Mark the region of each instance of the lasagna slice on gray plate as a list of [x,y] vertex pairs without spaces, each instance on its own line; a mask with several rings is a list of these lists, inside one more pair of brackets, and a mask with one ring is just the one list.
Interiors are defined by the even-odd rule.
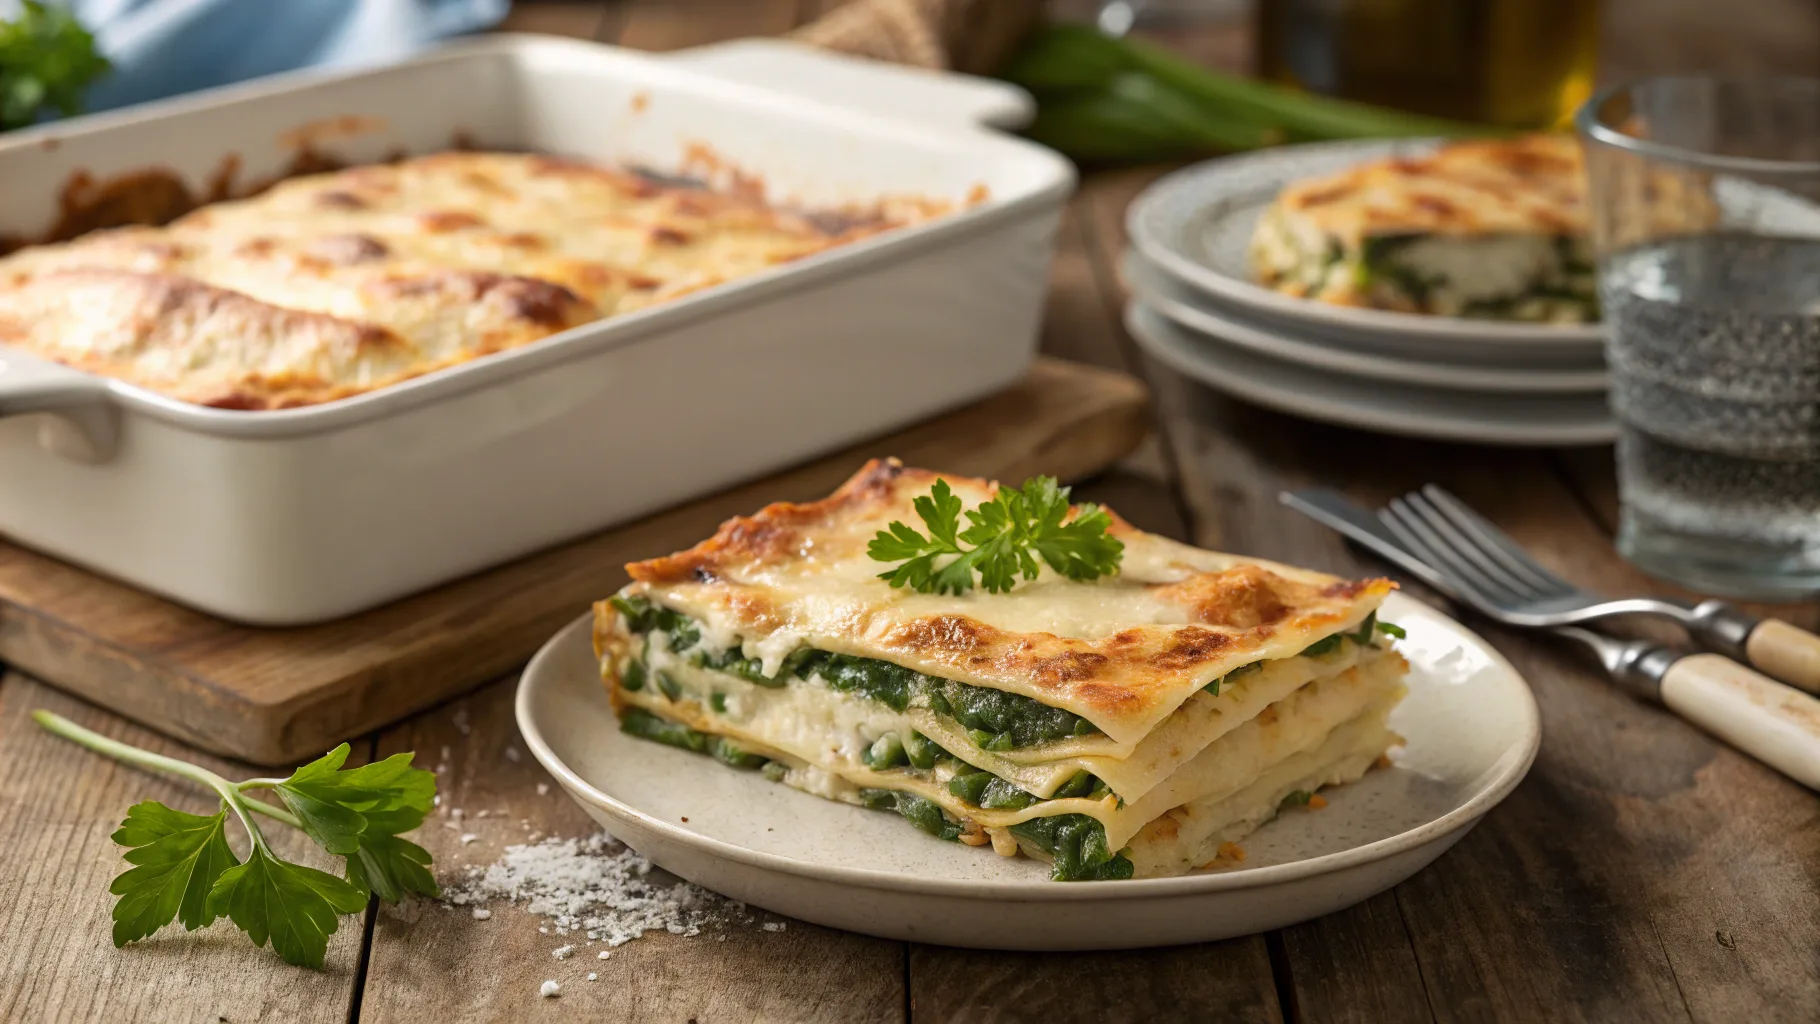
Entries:
[[1328,303],[1413,313],[1526,322],[1586,323],[1598,318],[1594,261],[1588,236],[1585,174],[1578,141],[1562,134],[1451,143],[1423,156],[1378,159],[1288,185],[1261,217],[1252,239],[1249,258],[1256,280],[1275,291]]
[[[867,543],[893,521],[917,522],[914,500],[930,493],[938,474],[874,460],[825,500],[779,504],[727,521],[713,537],[684,552],[628,565],[633,582],[596,608],[594,639],[604,680],[625,732],[694,751],[819,796],[897,814],[936,838],[1043,860],[1057,881],[1169,876],[1243,859],[1235,842],[1289,806],[1321,805],[1318,789],[1357,780],[1400,741],[1386,720],[1403,695],[1407,666],[1374,613],[1394,585],[1383,579],[1357,581],[1191,547],[1138,530],[1113,515],[1107,533],[1124,545],[1117,572],[1083,583],[1047,569],[1003,592],[921,593],[888,585]],[[942,476],[966,509],[994,499],[997,486],[984,480]]]

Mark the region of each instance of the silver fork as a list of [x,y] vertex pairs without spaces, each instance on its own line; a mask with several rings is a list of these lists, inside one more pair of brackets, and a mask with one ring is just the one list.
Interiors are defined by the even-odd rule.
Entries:
[[1284,503],[1342,532],[1394,562],[1412,551],[1424,565],[1458,582],[1451,588],[1406,564],[1418,577],[1494,618],[1517,626],[1550,628],[1590,622],[1617,615],[1644,614],[1670,618],[1683,626],[1698,645],[1729,657],[1810,692],[1820,693],[1820,637],[1777,619],[1758,619],[1721,600],[1695,602],[1663,597],[1607,598],[1575,586],[1545,568],[1499,529],[1444,489],[1432,484],[1394,499],[1374,516],[1335,491],[1315,490],[1283,493]]
[[[1547,572],[1504,535],[1438,487],[1398,499],[1375,516],[1331,491],[1283,493],[1280,500],[1367,546],[1441,591],[1493,618],[1515,625],[1548,628],[1590,647],[1614,681],[1633,694],[1659,703],[1808,787],[1820,791],[1820,700],[1777,682],[1717,653],[1683,654],[1648,640],[1617,640],[1567,623],[1617,614],[1661,611],[1652,599],[1601,602]],[[1659,606],[1689,612],[1686,606],[1663,600]]]

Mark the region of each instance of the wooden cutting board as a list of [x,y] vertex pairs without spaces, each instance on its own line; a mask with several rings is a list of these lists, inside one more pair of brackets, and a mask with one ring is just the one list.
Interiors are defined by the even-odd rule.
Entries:
[[1148,429],[1147,396],[1141,383],[1123,374],[1045,359],[1022,384],[991,398],[895,434],[858,445],[795,469],[549,550],[366,613],[317,626],[273,629],[230,624],[0,540],[0,661],[206,750],[262,764],[293,764],[518,668],[551,634],[625,583],[623,563],[692,545],[731,515],[750,512],[773,500],[804,500],[826,494],[870,457],[894,455],[911,465],[1017,482],[1037,472],[1075,480],[1106,468],[1135,447]]

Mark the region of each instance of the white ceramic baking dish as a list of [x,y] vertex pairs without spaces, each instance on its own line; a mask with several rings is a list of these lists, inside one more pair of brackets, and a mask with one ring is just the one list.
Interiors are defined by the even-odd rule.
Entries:
[[[957,213],[370,394],[311,408],[246,413],[200,407],[0,349],[0,534],[222,617],[259,624],[298,624],[342,616],[672,504],[977,398],[1018,380],[1032,361],[1054,231],[1074,175],[1051,152],[962,120],[1017,117],[1024,98],[1000,85],[876,66],[778,44],[746,44],[668,59],[563,39],[500,36],[457,46],[391,67],[347,73],[293,75],[6,136],[0,146],[0,234],[45,232],[61,189],[78,170],[98,177],[163,165],[198,186],[234,153],[245,181],[281,173],[301,136],[353,163],[445,148],[460,135],[483,147],[532,149],[666,169],[680,167],[690,144],[705,144],[730,165],[761,176],[771,199],[826,206],[903,194],[959,200],[983,184],[989,198]],[[787,93],[820,90],[852,107]]]

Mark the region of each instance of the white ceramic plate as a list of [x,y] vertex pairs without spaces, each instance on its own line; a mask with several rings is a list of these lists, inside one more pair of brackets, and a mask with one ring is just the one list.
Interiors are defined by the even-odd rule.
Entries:
[[1282,147],[1203,162],[1162,177],[1133,202],[1126,217],[1131,244],[1162,271],[1207,298],[1259,317],[1318,333],[1336,343],[1454,361],[1479,357],[1544,361],[1597,359],[1603,334],[1600,325],[1523,324],[1410,314],[1339,306],[1288,296],[1252,283],[1245,253],[1259,217],[1285,185],[1304,177],[1338,171],[1363,161],[1391,155],[1415,155],[1433,148],[1435,140],[1354,141]]
[[1498,445],[1576,446],[1611,443],[1618,433],[1604,394],[1520,394],[1478,393],[1411,386],[1391,386],[1385,382],[1335,374],[1222,343],[1215,336],[1191,334],[1138,301],[1127,306],[1126,327],[1141,348],[1167,366],[1227,393],[1265,407],[1311,419],[1392,434]]
[[1399,883],[1443,853],[1519,782],[1540,742],[1536,706],[1524,681],[1500,654],[1465,628],[1413,599],[1394,594],[1382,612],[1409,632],[1399,646],[1412,663],[1409,695],[1391,719],[1408,744],[1393,755],[1395,764],[1352,785],[1329,790],[1326,809],[1288,813],[1247,838],[1242,869],[1175,878],[1089,883],[1051,883],[1044,865],[930,838],[891,814],[825,801],[697,755],[622,735],[599,680],[586,619],[574,622],[544,646],[523,674],[516,700],[517,721],[529,748],[567,791],[606,829],[663,868],[715,891],[800,920],[891,938],[970,947],[1043,950],[1131,948],[1213,940],[1280,927],[1346,907]]
[[1269,356],[1344,375],[1411,385],[1480,392],[1552,393],[1606,392],[1609,374],[1602,368],[1506,368],[1487,365],[1457,365],[1426,360],[1405,359],[1323,344],[1318,340],[1306,340],[1287,326],[1247,320],[1239,314],[1197,301],[1195,295],[1153,267],[1134,250],[1127,251],[1122,270],[1130,287],[1146,306],[1188,331]]

